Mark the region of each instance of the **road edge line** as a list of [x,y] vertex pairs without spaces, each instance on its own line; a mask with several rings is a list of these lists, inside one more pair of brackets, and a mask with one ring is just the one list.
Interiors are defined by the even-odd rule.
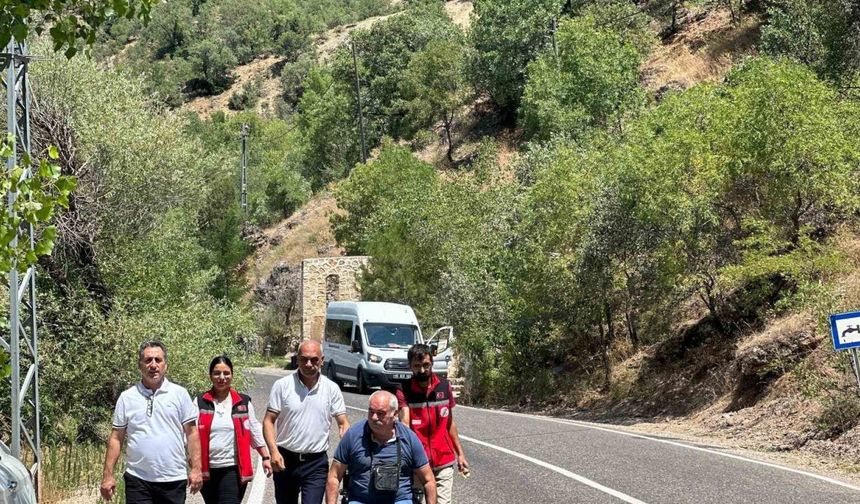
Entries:
[[568,425],[573,425],[656,442],[698,451],[781,470],[809,477],[832,484],[860,492],[860,487],[825,476],[806,471],[742,456],[660,438],[606,427],[601,425],[583,421],[506,411],[488,409],[462,405],[458,405],[458,407],[475,410],[507,415],[524,417]]
[[261,461],[258,461],[257,468],[251,483],[251,490],[247,500],[247,504],[262,504],[265,495],[266,481],[267,478]]
[[567,477],[587,486],[619,499],[630,504],[645,504],[643,501],[598,483],[585,477],[549,463],[512,450],[479,440],[460,434],[460,439],[502,452],[508,455],[513,456],[550,470]]

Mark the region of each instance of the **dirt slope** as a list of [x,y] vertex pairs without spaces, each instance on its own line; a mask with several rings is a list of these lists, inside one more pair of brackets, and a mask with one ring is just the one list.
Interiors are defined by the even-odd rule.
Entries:
[[267,239],[266,243],[256,250],[254,254],[245,261],[244,272],[249,286],[257,285],[261,280],[268,278],[275,266],[282,262],[292,265],[299,264],[305,258],[342,255],[344,250],[336,245],[329,218],[337,211],[335,199],[328,191],[316,194],[305,206],[290,217],[263,231]]
[[701,19],[692,21],[668,42],[656,48],[642,67],[644,85],[651,91],[655,91],[665,86],[684,89],[701,82],[715,82],[721,80],[736,61],[748,55],[755,54],[761,23],[760,18],[754,15],[746,15],[737,26],[733,26],[728,9],[717,9],[701,14]]
[[222,111],[229,114],[234,112],[228,108],[228,102],[231,95],[242,90],[244,85],[253,79],[258,79],[262,80],[260,98],[256,106],[257,114],[266,115],[273,110],[274,99],[278,97],[281,92],[281,85],[277,71],[285,59],[281,57],[269,55],[259,57],[250,63],[235,68],[232,72],[235,80],[231,87],[218,95],[199,97],[183,105],[182,109],[196,112],[202,118],[209,118],[213,112]]

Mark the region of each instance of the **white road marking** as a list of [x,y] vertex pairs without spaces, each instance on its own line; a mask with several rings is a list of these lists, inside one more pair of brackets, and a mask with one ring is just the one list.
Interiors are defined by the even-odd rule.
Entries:
[[267,477],[261,461],[258,461],[257,467],[251,485],[251,491],[245,504],[262,504],[264,497]]
[[644,502],[621,492],[600,484],[582,476],[562,468],[532,457],[498,446],[460,434],[460,439],[493,449],[501,452],[524,460],[553,471],[597,490],[617,498],[625,502],[632,504],[645,504]]
[[[495,445],[466,436],[460,433],[460,439],[499,451],[553,471],[564,476],[597,490],[617,498],[630,504],[647,504],[642,501],[621,492],[605,486],[587,478],[562,468],[538,459]],[[360,411],[367,411],[364,409],[346,405],[348,409]]]
[[573,425],[635,438],[657,442],[688,449],[707,453],[759,465],[809,477],[860,492],[860,487],[831,478],[805,471],[745,457],[738,455],[682,443],[606,427],[602,425],[584,421],[561,419],[537,415],[495,410],[457,405],[462,408],[499,414],[529,418],[567,425]]

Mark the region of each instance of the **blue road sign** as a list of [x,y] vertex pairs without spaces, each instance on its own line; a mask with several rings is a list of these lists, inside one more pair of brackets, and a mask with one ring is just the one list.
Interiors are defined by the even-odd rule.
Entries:
[[851,312],[839,314],[831,315],[830,320],[831,332],[835,350],[842,350],[860,347],[860,312]]

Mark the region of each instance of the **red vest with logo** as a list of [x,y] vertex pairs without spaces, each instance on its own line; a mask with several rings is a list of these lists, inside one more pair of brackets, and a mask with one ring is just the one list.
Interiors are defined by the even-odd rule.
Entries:
[[449,382],[433,375],[429,388],[425,389],[421,387],[414,378],[404,386],[403,393],[409,408],[410,414],[411,427],[421,442],[428,457],[433,470],[453,465],[456,461],[456,454],[448,431],[451,418],[451,409],[455,404],[451,388]]
[[[249,418],[248,406],[251,401],[250,397],[244,394],[240,394],[231,388],[230,392],[232,401],[232,419],[234,427],[239,474],[241,483],[245,484],[253,479],[253,468],[251,454],[251,443],[252,437],[248,422]],[[209,479],[209,448],[211,428],[215,413],[214,400],[210,390],[197,398],[199,411],[198,428],[200,436],[202,472],[205,480]]]

